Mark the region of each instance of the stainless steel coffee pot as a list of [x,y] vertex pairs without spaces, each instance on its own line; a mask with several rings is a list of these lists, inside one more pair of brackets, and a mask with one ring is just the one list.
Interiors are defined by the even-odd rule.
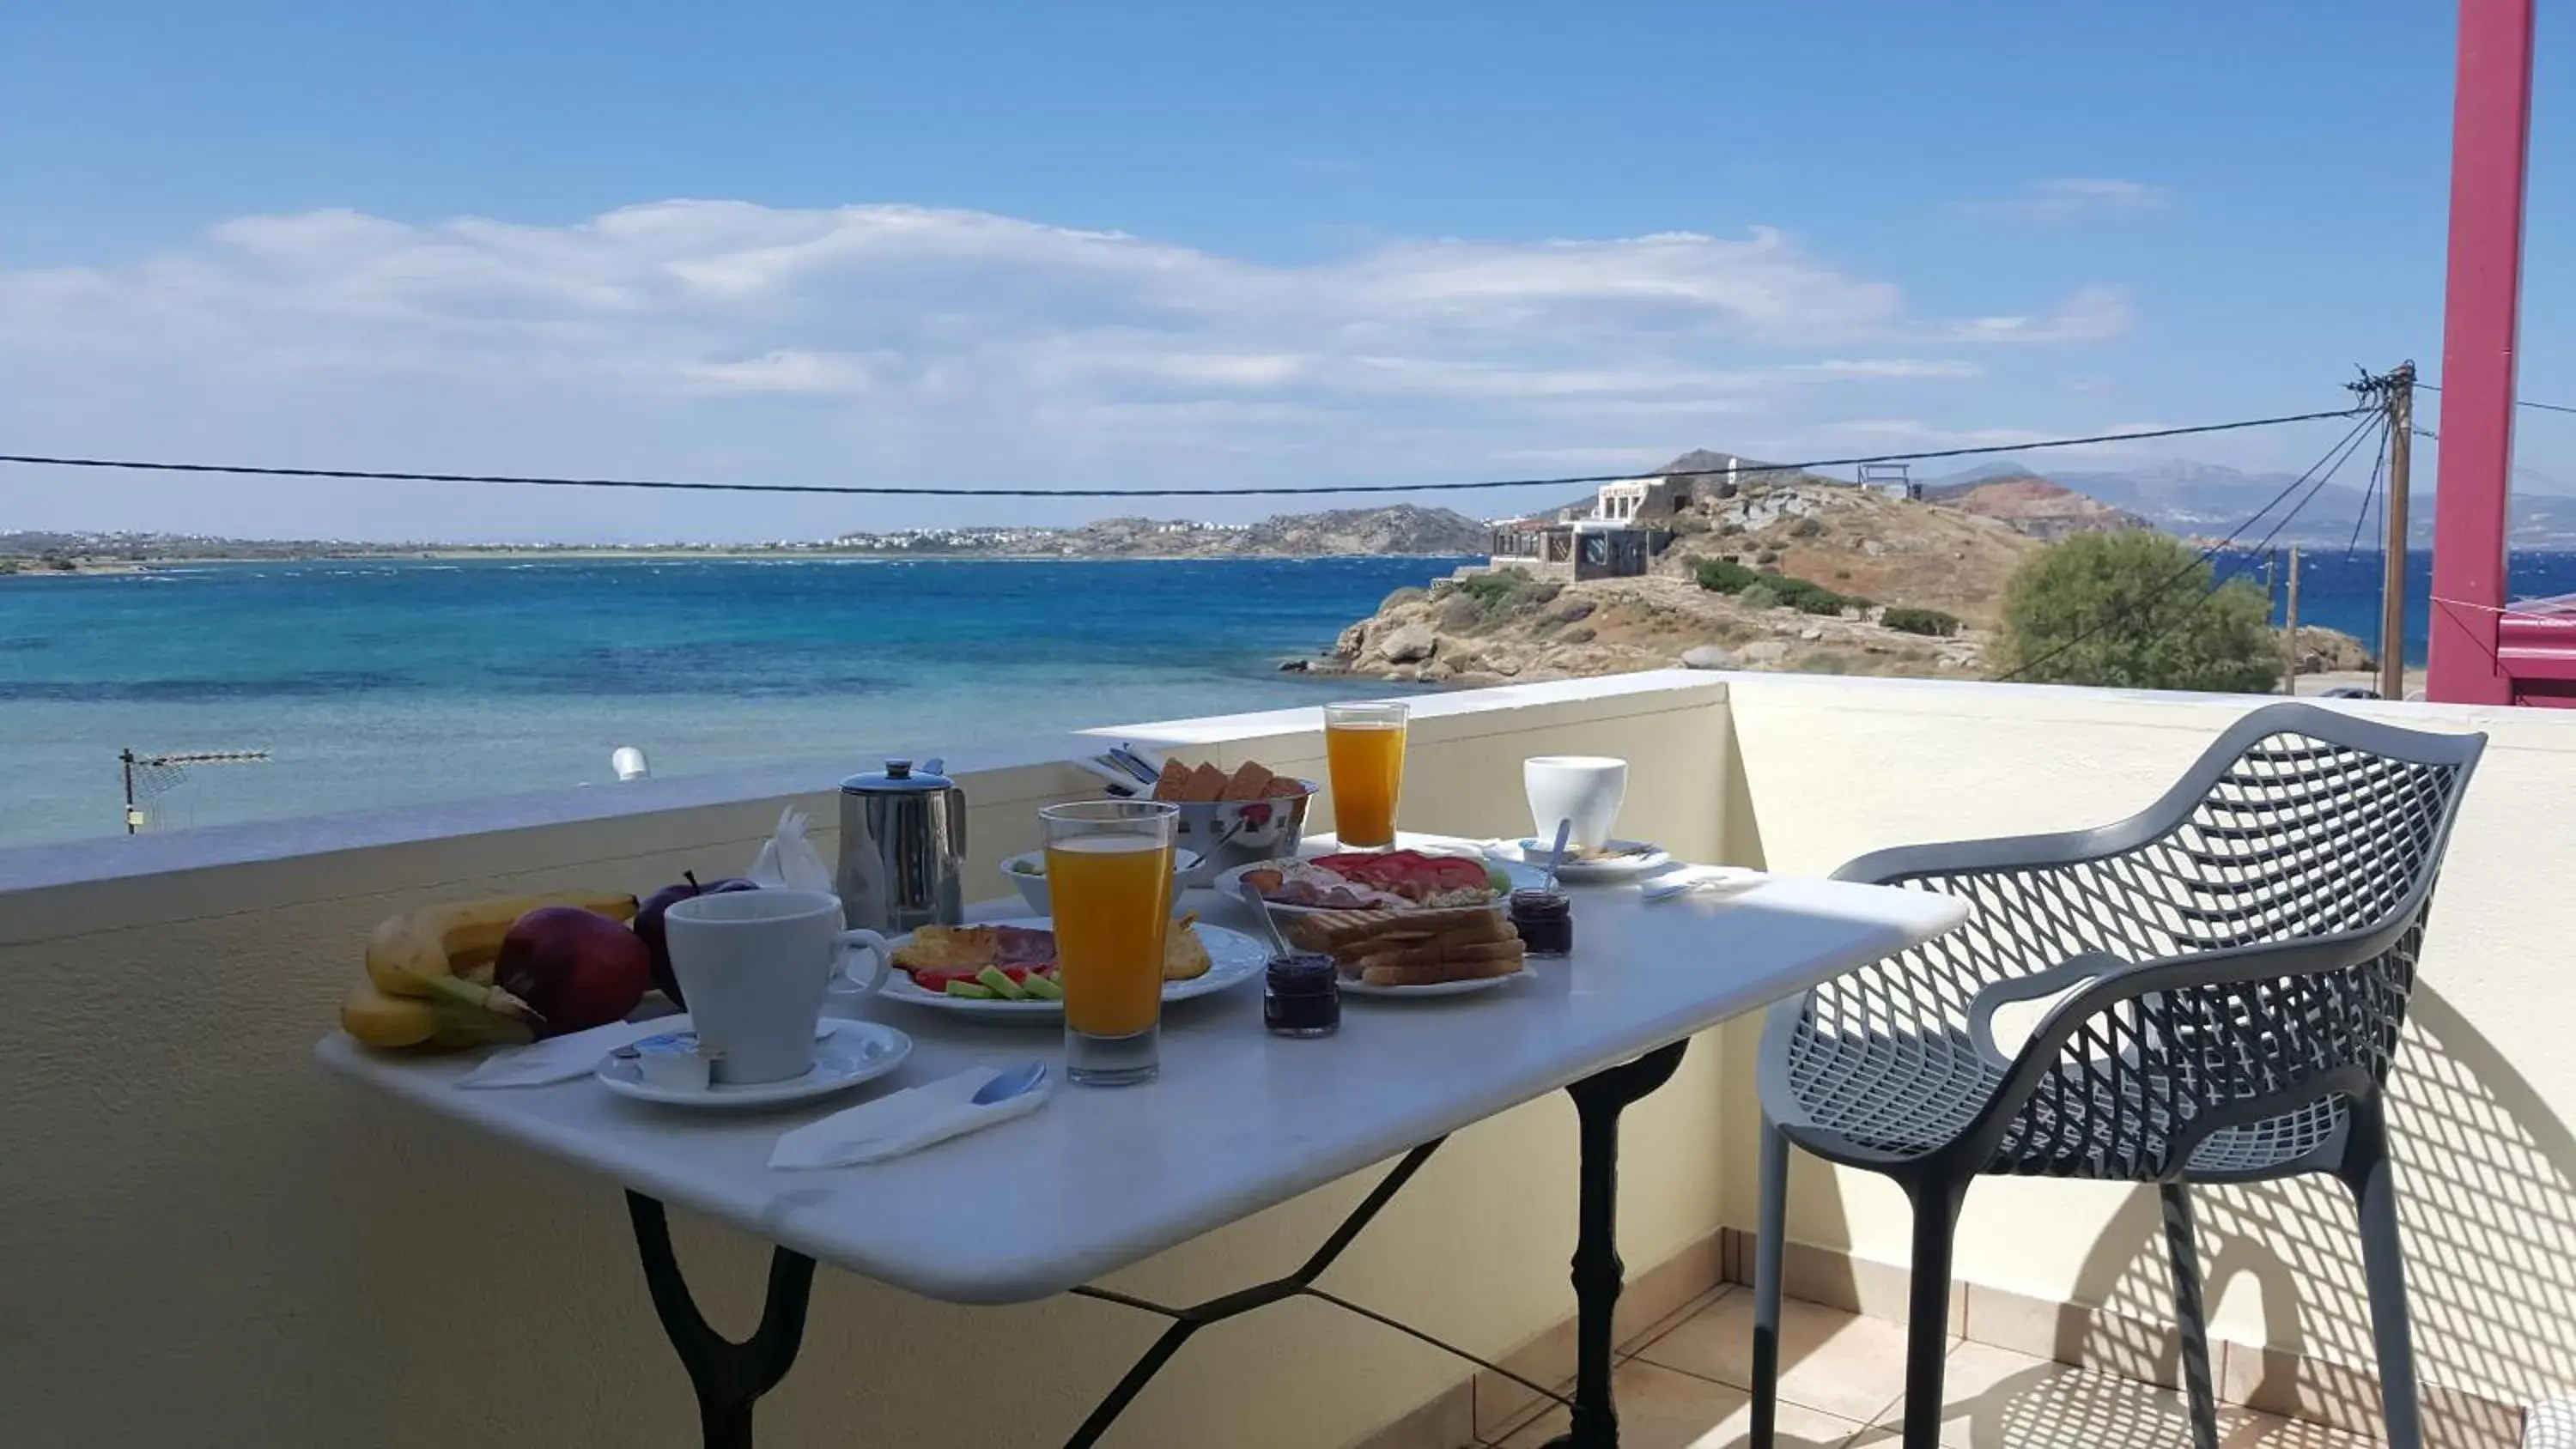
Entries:
[[967,804],[963,790],[943,774],[943,762],[933,757],[917,769],[910,760],[888,760],[882,773],[857,774],[841,782],[840,849],[836,880],[848,926],[896,935],[930,924],[961,924]]

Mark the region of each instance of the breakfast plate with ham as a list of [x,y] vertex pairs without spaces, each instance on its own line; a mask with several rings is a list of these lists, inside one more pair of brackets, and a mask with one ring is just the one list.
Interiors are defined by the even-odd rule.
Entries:
[[1288,913],[1377,910],[1401,912],[1486,906],[1506,897],[1513,888],[1538,884],[1540,872],[1508,863],[1490,863],[1474,856],[1401,849],[1378,852],[1343,852],[1302,858],[1259,861],[1220,874],[1215,887],[1231,895],[1249,883],[1274,910]]
[[[886,1000],[974,1017],[1061,1020],[1063,1009],[1055,936],[1048,917],[1026,917],[975,925],[926,927],[890,943],[891,970],[880,994]],[[1215,993],[1260,976],[1268,958],[1266,949],[1247,935],[1184,917],[1173,921],[1167,934],[1162,997],[1166,1004]]]

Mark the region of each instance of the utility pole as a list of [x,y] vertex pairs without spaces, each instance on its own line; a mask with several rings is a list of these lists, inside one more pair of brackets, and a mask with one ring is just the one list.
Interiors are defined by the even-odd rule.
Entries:
[[2382,619],[2379,646],[2379,692],[2385,700],[2405,699],[2404,635],[2411,450],[2415,367],[2407,360],[2390,375],[2384,397],[2389,427],[2389,466],[2384,507],[2387,524],[2384,561]]
[[2298,545],[2292,543],[2288,551],[2285,616],[2285,627],[2283,636],[2284,670],[2284,694],[2297,695],[2299,649],[2297,637],[2299,626],[2300,552]]

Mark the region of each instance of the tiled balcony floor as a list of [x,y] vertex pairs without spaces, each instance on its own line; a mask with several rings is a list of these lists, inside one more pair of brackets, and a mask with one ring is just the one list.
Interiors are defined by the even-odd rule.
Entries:
[[[2188,1412],[2178,1391],[1956,1339],[1949,1348],[1941,1442],[1947,1449],[2180,1449],[2190,1443]],[[1623,1444],[1633,1449],[1731,1449],[1748,1441],[1752,1295],[1746,1288],[1722,1289],[1624,1345],[1617,1373]],[[1785,1303],[1778,1449],[1895,1449],[1901,1428],[1904,1333],[1898,1325],[1793,1300]],[[2218,1412],[2224,1449],[2370,1449],[2368,1438],[2222,1404]],[[1551,1406],[1545,1414],[1498,1426],[1498,1435],[1457,1449],[1535,1449],[1566,1428],[1566,1411]]]

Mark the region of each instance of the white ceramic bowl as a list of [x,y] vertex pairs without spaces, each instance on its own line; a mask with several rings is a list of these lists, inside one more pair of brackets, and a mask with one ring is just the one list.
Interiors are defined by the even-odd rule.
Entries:
[[[1001,863],[1002,872],[1017,888],[1033,914],[1051,917],[1049,884],[1044,871],[1044,853],[1039,851],[1011,856]],[[1175,876],[1186,875],[1198,867],[1202,858],[1197,851],[1176,847],[1174,853]]]

